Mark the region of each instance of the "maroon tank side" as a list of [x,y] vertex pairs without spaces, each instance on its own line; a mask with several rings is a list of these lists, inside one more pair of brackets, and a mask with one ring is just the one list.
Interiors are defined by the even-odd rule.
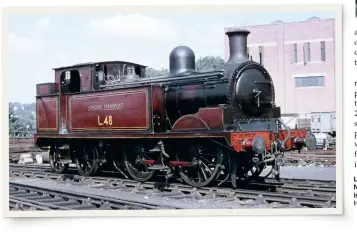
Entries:
[[59,101],[57,96],[53,96],[55,97],[38,97],[36,101],[36,111],[37,127],[37,131],[40,132],[54,132],[58,131],[58,114],[59,116],[58,107],[58,101]]
[[68,102],[69,106],[68,113],[69,129],[74,132],[79,131],[146,131],[151,129],[151,106],[149,88],[139,88],[141,89],[121,90],[116,90],[100,92],[96,93],[78,94],[70,96]]

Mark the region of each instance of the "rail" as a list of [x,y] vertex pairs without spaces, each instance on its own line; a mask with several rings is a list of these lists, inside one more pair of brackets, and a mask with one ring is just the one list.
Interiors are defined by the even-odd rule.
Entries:
[[9,138],[10,140],[27,139],[33,139],[33,135],[35,134],[35,131],[10,131],[9,134]]

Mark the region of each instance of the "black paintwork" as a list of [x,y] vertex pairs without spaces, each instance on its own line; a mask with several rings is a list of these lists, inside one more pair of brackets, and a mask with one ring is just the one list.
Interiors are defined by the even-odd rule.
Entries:
[[247,30],[243,29],[234,29],[226,32],[226,34],[229,38],[230,54],[229,60],[225,63],[229,65],[240,63],[245,61],[248,60],[247,47],[247,36],[251,33]]
[[170,67],[170,71],[169,76],[174,76],[179,75],[185,73],[192,73],[196,72],[195,69],[195,55],[194,53],[189,47],[185,46],[179,46],[172,50],[170,54],[169,59]]

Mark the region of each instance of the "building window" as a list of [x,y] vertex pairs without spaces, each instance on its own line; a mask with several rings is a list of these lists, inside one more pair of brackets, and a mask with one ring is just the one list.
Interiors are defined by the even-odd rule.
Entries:
[[292,44],[292,63],[297,63],[297,44]]
[[325,41],[321,41],[320,45],[321,53],[321,61],[325,61],[326,57],[325,59]]
[[259,62],[261,65],[265,65],[263,63],[264,56],[263,51],[263,46],[259,46]]
[[314,87],[318,86],[319,87],[324,86],[324,76],[309,76],[305,77],[295,77],[295,87]]
[[247,56],[248,60],[253,60],[252,57],[252,55],[250,53],[250,47],[247,47]]
[[304,44],[304,63],[312,61],[311,60],[311,54],[310,43],[308,42]]

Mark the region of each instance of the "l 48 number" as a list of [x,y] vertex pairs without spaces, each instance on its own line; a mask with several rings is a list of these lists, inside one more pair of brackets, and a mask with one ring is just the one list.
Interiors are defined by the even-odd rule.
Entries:
[[104,120],[102,122],[99,115],[98,118],[98,125],[101,126],[106,125],[110,125],[110,127],[113,123],[113,120],[111,115],[107,115],[109,116],[105,116]]

